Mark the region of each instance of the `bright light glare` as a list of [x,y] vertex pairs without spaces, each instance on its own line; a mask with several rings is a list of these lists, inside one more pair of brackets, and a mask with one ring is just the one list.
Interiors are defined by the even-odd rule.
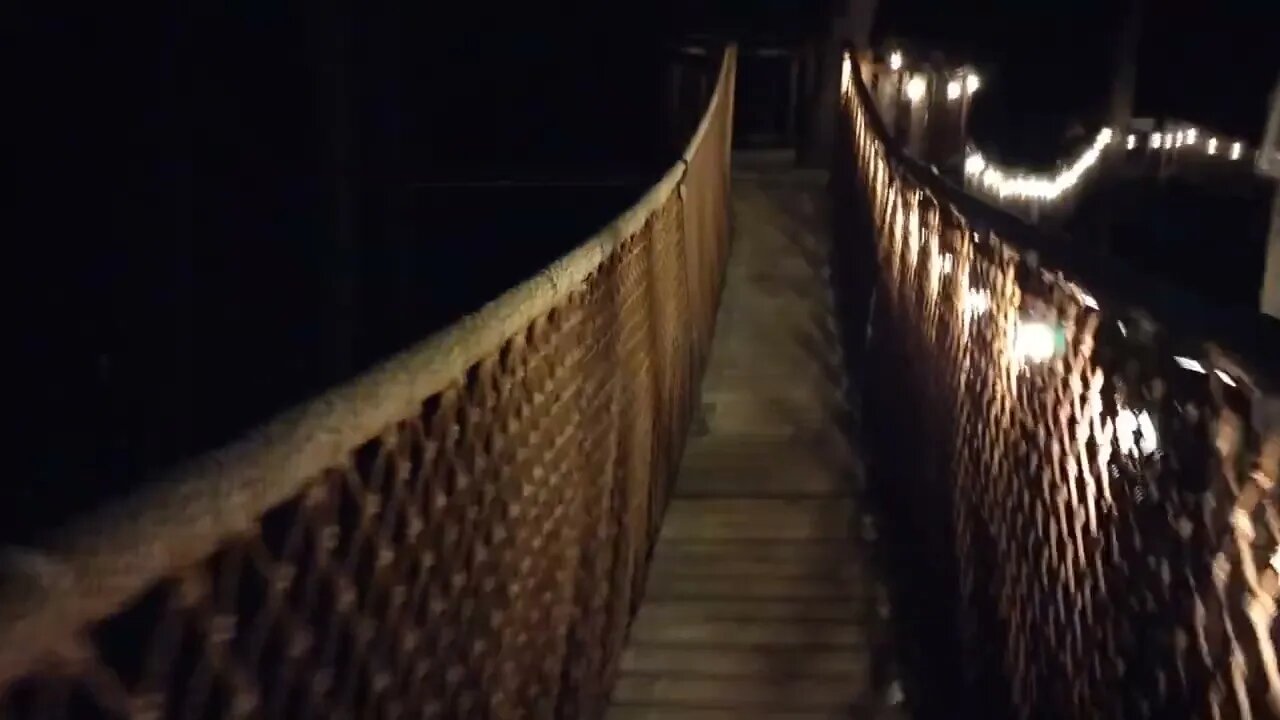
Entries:
[[1201,363],[1194,359],[1180,356],[1174,356],[1174,360],[1181,368],[1202,374],[1206,374],[1207,372]]
[[948,100],[955,100],[960,97],[962,89],[960,81],[956,80],[952,80],[948,82],[946,91]]
[[1150,137],[1150,147],[1154,149],[1159,149],[1161,148],[1163,136],[1160,132],[1153,132]]
[[1215,373],[1220,379],[1223,382],[1229,386],[1236,388],[1237,384],[1231,376],[1225,372],[1219,369],[1215,369]]
[[1184,143],[1184,134],[1181,130],[1175,133],[1175,147],[1181,147]]
[[1242,153],[1242,142],[1235,142],[1231,144],[1230,153],[1230,159],[1234,160],[1239,159]]
[[1014,351],[1015,356],[1021,359],[1033,362],[1042,362],[1051,358],[1055,352],[1055,333],[1051,326],[1042,322],[1020,322],[1017,327],[1015,338]]
[[903,56],[901,52],[896,50],[890,53],[889,62],[891,70],[897,71],[903,67]]
[[967,314],[972,315],[980,315],[986,312],[990,306],[990,296],[989,292],[981,290],[969,289],[966,295],[964,308]]
[[1150,415],[1144,409],[1136,413],[1129,409],[1123,407],[1118,410],[1115,423],[1116,433],[1116,438],[1122,453],[1133,456],[1149,456],[1159,449],[1159,439]]
[[1192,128],[1187,130],[1185,136],[1186,142],[1190,144],[1194,144],[1197,140],[1197,134],[1198,132],[1196,128]]
[[927,90],[927,81],[923,75],[914,75],[908,82],[906,88],[906,93],[908,98],[912,103],[919,102],[924,96]]
[[1128,134],[1126,142],[1126,148],[1131,150],[1135,148],[1137,140],[1136,135],[1132,134]]
[[1207,140],[1207,153],[1210,155],[1216,155],[1217,151],[1218,144],[1218,140],[1212,137]]
[[980,153],[974,153],[969,155],[966,159],[964,167],[965,174],[969,176],[974,176],[982,173],[986,166],[986,161]]
[[976,92],[980,88],[981,84],[980,77],[974,73],[969,73],[965,79],[965,88],[967,92],[971,94]]

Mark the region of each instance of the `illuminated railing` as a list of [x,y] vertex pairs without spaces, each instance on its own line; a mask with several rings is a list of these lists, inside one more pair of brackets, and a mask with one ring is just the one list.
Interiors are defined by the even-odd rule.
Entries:
[[727,51],[705,116],[681,160],[629,210],[562,260],[454,326],[102,513],[72,524],[39,548],[6,551],[0,577],[0,718],[318,717],[449,718],[599,717],[644,580],[648,553],[663,513],[667,484],[678,461],[712,331],[728,240],[728,176],[735,52]]
[[[902,152],[890,138],[863,82],[864,69],[852,65],[844,74],[844,144],[855,172],[836,171],[837,202],[861,209],[872,242],[861,251],[875,269],[863,382],[873,485],[882,489],[926,559],[947,558],[939,567],[909,567],[904,573],[935,575],[934,587],[956,590],[958,658],[970,704],[955,717],[1086,718],[1255,718],[1280,716],[1277,603],[1280,592],[1280,357],[1275,330],[1256,317],[1217,312],[1075,248],[1044,241],[1035,229],[955,188]],[[836,239],[849,256],[859,256],[859,232]]]

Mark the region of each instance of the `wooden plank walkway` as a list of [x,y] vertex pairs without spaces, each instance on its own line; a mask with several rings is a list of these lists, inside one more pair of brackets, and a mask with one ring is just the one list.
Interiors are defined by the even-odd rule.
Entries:
[[735,156],[733,199],[735,238],[709,366],[703,387],[703,414],[689,443],[655,554],[645,600],[633,625],[608,720],[673,720],[858,718],[870,683],[870,651],[866,628],[870,588],[852,531],[852,483],[859,470],[857,458],[842,433],[844,376],[828,283],[825,176],[778,166],[775,155]]

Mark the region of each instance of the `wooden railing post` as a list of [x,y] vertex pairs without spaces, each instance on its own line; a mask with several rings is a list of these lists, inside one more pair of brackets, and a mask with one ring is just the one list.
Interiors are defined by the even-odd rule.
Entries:
[[1261,312],[1280,320],[1280,184],[1278,184],[1275,196],[1273,200],[1269,235],[1266,251],[1266,261],[1261,290]]

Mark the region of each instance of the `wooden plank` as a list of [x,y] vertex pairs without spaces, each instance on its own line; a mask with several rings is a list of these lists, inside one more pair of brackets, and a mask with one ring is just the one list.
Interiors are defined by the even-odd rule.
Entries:
[[727,647],[799,647],[808,648],[863,647],[868,645],[867,633],[860,624],[831,621],[806,622],[755,620],[735,620],[673,621],[666,622],[634,623],[631,632],[631,641],[638,643],[700,645]]
[[843,363],[834,326],[821,214],[804,189],[771,182],[734,184],[734,206],[739,234],[731,257],[713,351],[703,386],[700,433],[687,447],[647,580],[645,599],[632,626],[608,717],[612,720],[809,720],[856,717],[870,683],[871,579],[854,532],[854,493],[864,470],[842,431],[852,414],[845,401]]
[[837,711],[851,706],[850,698],[862,691],[861,683],[843,679],[802,679],[772,678],[763,683],[760,678],[720,678],[623,675],[615,687],[614,700],[621,704],[661,703],[719,708],[763,707],[780,709]]
[[[861,470],[854,461],[850,450],[836,442],[821,442],[822,438],[770,437],[754,438],[746,442],[733,442],[715,434],[693,441],[686,451],[679,475],[679,494],[683,497],[760,497],[849,495]],[[716,428],[720,408],[708,403],[709,427]]]
[[846,598],[835,600],[802,600],[780,599],[752,600],[733,599],[729,600],[676,600],[646,599],[637,616],[636,623],[659,623],[716,620],[722,621],[751,620],[793,621],[797,622],[832,621],[857,622],[867,613],[866,603]]
[[833,554],[823,557],[806,556],[761,558],[744,553],[737,556],[714,559],[700,559],[696,557],[664,555],[656,558],[650,570],[651,578],[665,578],[675,575],[710,577],[759,577],[770,581],[787,578],[842,579],[856,581],[862,579],[865,569],[847,554]]
[[869,673],[869,653],[865,648],[805,649],[772,648],[762,652],[759,648],[714,648],[635,644],[624,653],[621,665],[623,673],[699,676],[774,678],[807,677],[840,678],[856,684]]
[[800,562],[811,563],[825,561],[835,558],[853,559],[858,557],[855,540],[849,539],[754,542],[750,541],[664,538],[655,548],[654,559],[674,558],[715,562],[722,561],[752,559],[774,562]]
[[767,539],[788,540],[833,539],[849,537],[853,507],[848,499],[696,499],[677,497],[671,504],[664,522],[662,538],[675,539]]
[[710,708],[682,707],[665,705],[615,705],[607,713],[606,720],[848,720],[853,717],[858,717],[843,710],[833,711],[777,711],[755,708],[716,709]]
[[665,574],[651,576],[646,587],[647,596],[656,600],[681,599],[785,599],[805,600],[810,599],[833,600],[852,597],[862,589],[853,582],[834,573],[830,576],[789,576]]

